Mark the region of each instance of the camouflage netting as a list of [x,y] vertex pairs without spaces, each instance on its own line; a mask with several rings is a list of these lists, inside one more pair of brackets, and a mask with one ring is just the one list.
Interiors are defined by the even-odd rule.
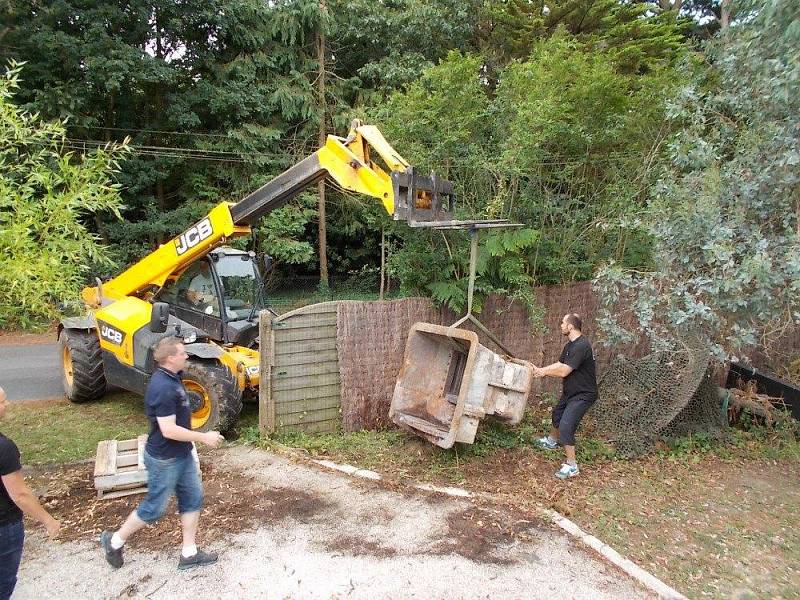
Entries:
[[684,346],[681,350],[657,352],[635,360],[620,359],[611,364],[599,384],[599,399],[589,416],[597,433],[613,442],[618,452],[624,456],[634,456],[649,452],[658,440],[665,440],[702,432],[721,440],[724,436],[728,421],[721,409],[716,384],[710,373],[710,355],[707,349]]

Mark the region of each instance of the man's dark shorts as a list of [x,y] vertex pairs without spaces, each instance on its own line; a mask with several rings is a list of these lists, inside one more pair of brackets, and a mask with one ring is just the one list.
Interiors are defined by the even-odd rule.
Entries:
[[552,414],[552,421],[553,427],[559,430],[559,440],[562,445],[575,446],[575,433],[582,418],[594,402],[594,396],[584,394],[580,394],[569,398],[562,396],[558,403],[554,408]]
[[202,507],[203,491],[199,469],[191,453],[184,456],[165,459],[157,459],[144,451],[144,462],[148,472],[148,489],[147,496],[139,506],[136,511],[139,518],[146,523],[153,523],[164,513],[170,498],[174,493],[177,498],[179,514],[188,513],[199,511]]
[[17,574],[23,552],[24,534],[23,520],[20,520],[0,526],[0,600],[9,600],[17,581]]

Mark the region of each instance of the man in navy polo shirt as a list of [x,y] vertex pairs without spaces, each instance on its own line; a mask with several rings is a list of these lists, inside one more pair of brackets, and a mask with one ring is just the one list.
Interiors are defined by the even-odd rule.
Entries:
[[562,334],[569,339],[557,362],[541,368],[535,366],[534,377],[552,376],[563,379],[563,393],[552,413],[552,428],[549,435],[538,440],[540,447],[552,450],[561,444],[565,447],[566,461],[555,475],[562,480],[579,474],[575,453],[575,433],[582,418],[598,398],[594,357],[592,347],[582,332],[582,322],[579,316],[575,313],[564,315],[560,326]]
[[175,337],[167,337],[160,340],[154,349],[154,358],[158,365],[151,378],[145,394],[145,410],[151,426],[144,454],[144,461],[148,474],[148,490],[146,498],[131,514],[115,534],[105,530],[101,535],[101,543],[106,559],[113,568],[120,568],[123,563],[123,546],[130,535],[161,517],[171,496],[176,494],[183,534],[183,546],[178,566],[181,570],[216,562],[218,555],[198,550],[195,543],[203,497],[203,490],[192,442],[200,442],[215,448],[225,439],[219,432],[196,432],[191,430],[191,408],[179,373],[185,368],[188,355],[181,340]]

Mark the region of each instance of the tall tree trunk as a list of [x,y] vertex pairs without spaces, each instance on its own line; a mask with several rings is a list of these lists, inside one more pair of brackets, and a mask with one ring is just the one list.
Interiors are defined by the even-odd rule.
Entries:
[[720,24],[721,30],[725,30],[729,27],[731,18],[730,0],[721,0],[720,7]]
[[381,259],[380,282],[380,287],[379,300],[384,300],[384,291],[385,287],[384,284],[386,275],[385,262],[386,243],[385,240],[385,230],[382,226],[381,235]]
[[[157,203],[158,211],[160,215],[163,215],[166,210],[166,202],[164,188],[162,179],[159,178],[156,182],[155,187],[155,192]],[[165,236],[163,232],[158,232],[156,236],[157,240],[156,240],[159,245],[165,243]]]
[[156,183],[156,191],[157,205],[160,213],[166,212],[166,202],[164,188],[163,184],[163,180],[159,179]]
[[[106,128],[104,134],[104,140],[108,143],[112,141],[111,129],[115,123],[114,113],[115,107],[115,93],[113,90],[109,92],[107,103],[105,122]],[[110,241],[106,227],[99,213],[95,212],[94,219],[100,238],[105,245],[109,245]]]
[[[164,51],[161,37],[160,14],[157,8],[154,13],[155,40],[156,42],[156,57],[160,60],[164,60]],[[163,180],[158,173],[158,178],[155,184],[155,193],[159,214],[162,215],[166,212],[166,201]],[[156,119],[160,120],[164,112],[164,95],[162,83],[158,82],[155,85],[154,95],[155,97],[154,102],[156,113]],[[164,233],[160,232],[157,235],[157,242],[162,245],[165,240]],[[153,162],[157,164],[157,158],[153,156]],[[162,129],[160,126],[153,129]],[[159,169],[155,169],[157,173]]]
[[[319,66],[318,79],[318,89],[320,118],[319,125],[319,146],[322,147],[326,141],[326,114],[325,83],[325,24],[321,19],[317,39],[317,58]],[[326,217],[325,183],[323,179],[318,184],[319,197],[318,202],[318,238],[320,273],[320,284],[327,288],[329,284],[327,257]],[[320,10],[324,18],[326,11],[326,0],[320,0]]]

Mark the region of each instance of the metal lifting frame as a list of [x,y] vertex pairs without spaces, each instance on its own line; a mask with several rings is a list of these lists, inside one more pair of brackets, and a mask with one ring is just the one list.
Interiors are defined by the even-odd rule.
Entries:
[[473,313],[473,302],[477,260],[478,256],[478,245],[479,233],[480,229],[501,228],[517,228],[523,225],[516,223],[511,223],[507,220],[498,220],[492,221],[488,221],[455,222],[451,225],[434,227],[438,229],[461,229],[468,228],[470,237],[470,258],[467,309],[467,313],[461,318],[451,325],[448,330],[452,330],[467,321],[471,322],[504,352],[514,359],[514,354],[485,326],[481,323]]

